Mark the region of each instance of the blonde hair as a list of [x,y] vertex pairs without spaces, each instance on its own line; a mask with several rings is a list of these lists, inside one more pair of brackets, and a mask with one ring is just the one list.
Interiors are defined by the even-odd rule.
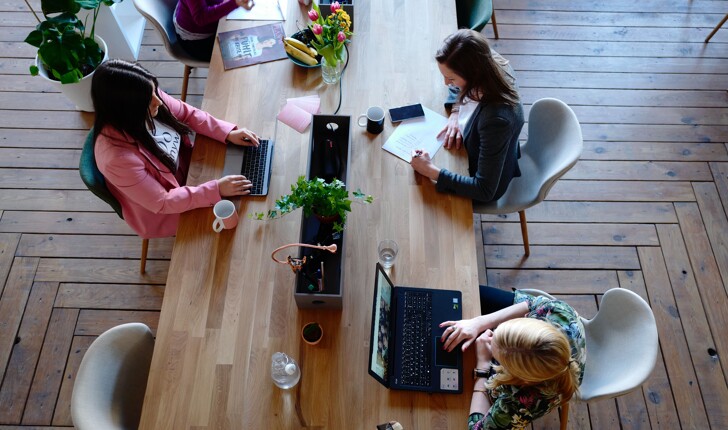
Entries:
[[546,321],[530,318],[517,318],[505,322],[499,325],[494,332],[493,341],[499,354],[500,366],[494,366],[497,373],[486,385],[489,390],[502,385],[526,386],[531,385],[541,385],[542,389],[560,395],[562,404],[570,399],[578,387],[578,375],[580,370],[576,362],[571,359],[571,348],[565,333]]

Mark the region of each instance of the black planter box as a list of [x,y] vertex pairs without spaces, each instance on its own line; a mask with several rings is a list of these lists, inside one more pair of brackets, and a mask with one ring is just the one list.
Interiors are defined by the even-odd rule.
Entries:
[[[345,232],[333,233],[333,223],[323,223],[312,215],[307,218],[304,214],[302,222],[300,243],[325,245],[336,244],[338,248],[336,253],[310,248],[302,248],[299,257],[306,256],[308,262],[296,278],[296,288],[294,296],[298,308],[312,308],[341,309],[342,305],[344,273],[342,272]],[[314,115],[312,123],[308,167],[308,179],[319,177],[329,182],[334,178],[346,183],[350,156],[351,116]],[[322,261],[323,263],[323,290],[318,292],[319,276]]]
[[318,4],[322,14],[325,17],[331,13],[330,6],[334,1],[338,1],[344,10],[350,17],[351,21],[351,25],[350,29],[353,33],[354,29],[354,0],[319,0]]

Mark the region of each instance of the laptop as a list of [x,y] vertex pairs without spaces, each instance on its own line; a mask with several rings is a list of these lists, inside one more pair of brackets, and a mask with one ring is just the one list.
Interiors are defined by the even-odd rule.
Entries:
[[369,374],[388,388],[443,393],[462,393],[462,352],[459,347],[448,353],[443,349],[440,338],[444,330],[438,327],[442,321],[462,319],[462,294],[458,291],[394,286],[381,265],[377,263],[376,268],[370,344]]
[[225,165],[223,171],[223,175],[237,175],[241,174],[251,181],[253,185],[250,195],[255,196],[266,196],[268,193],[271,171],[274,140],[259,139],[259,147],[241,146],[228,144],[226,150]]

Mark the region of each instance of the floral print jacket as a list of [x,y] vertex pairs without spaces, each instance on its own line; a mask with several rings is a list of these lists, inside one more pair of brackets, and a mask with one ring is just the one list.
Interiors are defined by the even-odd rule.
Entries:
[[[470,415],[468,422],[468,430],[503,429],[522,429],[535,419],[547,414],[560,405],[560,400],[558,394],[551,392],[545,387],[536,385],[527,387],[507,386],[500,386],[492,390],[487,390],[492,405],[487,414],[474,413]],[[514,304],[527,301],[529,310],[527,317],[541,319],[551,323],[562,330],[568,338],[571,345],[572,359],[576,361],[580,367],[579,384],[583,377],[586,354],[584,328],[575,310],[565,302],[558,300],[552,300],[545,297],[535,297],[516,290]]]

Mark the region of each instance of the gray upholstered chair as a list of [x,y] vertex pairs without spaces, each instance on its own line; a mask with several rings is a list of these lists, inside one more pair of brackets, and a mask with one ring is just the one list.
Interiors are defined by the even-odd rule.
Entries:
[[457,23],[459,28],[469,28],[475,31],[480,32],[490,20],[492,22],[495,39],[499,38],[496,21],[494,6],[492,0],[456,0]]
[[173,18],[177,0],[134,0],[134,5],[141,15],[148,19],[161,35],[166,50],[171,56],[185,65],[183,79],[183,83],[180,100],[186,101],[189,78],[192,68],[198,67],[205,68],[209,68],[209,62],[204,62],[196,59],[188,54],[179,43],[176,35]]
[[154,344],[154,339],[149,327],[141,323],[129,323],[112,328],[102,334],[93,342],[84,355],[76,377],[73,390],[71,404],[72,421],[77,430],[121,430],[138,428]]
[[474,203],[473,207],[474,213],[487,214],[498,214],[519,213],[521,228],[526,256],[530,256],[525,210],[543,201],[557,180],[576,164],[582,151],[583,145],[581,127],[575,114],[564,102],[551,98],[544,98],[535,102],[531,108],[528,120],[528,139],[521,147],[521,157],[519,164],[522,175],[513,179],[504,195],[496,201],[487,203]]
[[[581,317],[585,329],[587,356],[582,383],[575,396],[576,400],[586,402],[612,398],[625,394],[641,386],[650,375],[655,365],[659,348],[658,335],[655,319],[650,306],[637,294],[629,290],[621,288],[609,289],[603,296],[598,312],[592,320]],[[567,429],[569,403],[562,405],[560,414],[562,430]],[[554,298],[543,291],[524,289],[529,294]]]

